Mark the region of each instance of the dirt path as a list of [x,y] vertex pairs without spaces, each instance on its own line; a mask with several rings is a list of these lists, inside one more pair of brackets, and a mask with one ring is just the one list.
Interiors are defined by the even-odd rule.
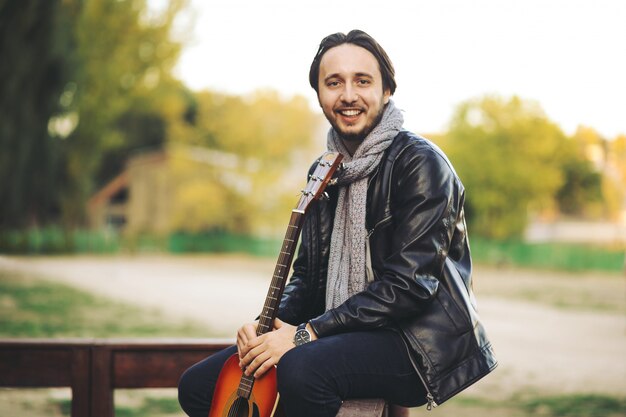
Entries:
[[[499,271],[482,268],[475,272],[482,279],[477,287],[480,313],[496,349],[500,365],[494,374],[470,389],[473,394],[506,397],[521,390],[539,391],[543,394],[581,392],[607,393],[623,395],[626,390],[626,317],[620,311],[602,312],[554,308],[544,302],[524,301],[513,294],[543,283],[557,292],[559,284],[569,286],[568,291],[600,288],[607,297],[617,297],[618,302],[623,301],[625,286],[622,278],[598,276],[568,279],[564,274],[541,273],[542,277],[522,271]],[[228,257],[193,256],[177,257],[85,257],[25,258],[0,256],[0,268],[34,273],[96,293],[144,307],[156,308],[173,317],[189,318],[207,323],[219,336],[232,336],[238,325],[255,317],[261,309],[274,265],[272,260],[234,256]]]

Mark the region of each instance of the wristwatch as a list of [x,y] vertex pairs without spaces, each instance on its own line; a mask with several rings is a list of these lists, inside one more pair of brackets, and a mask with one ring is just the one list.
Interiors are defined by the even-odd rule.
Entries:
[[294,336],[293,342],[295,346],[299,346],[309,342],[311,341],[311,335],[309,331],[306,329],[307,322],[303,323],[298,326]]

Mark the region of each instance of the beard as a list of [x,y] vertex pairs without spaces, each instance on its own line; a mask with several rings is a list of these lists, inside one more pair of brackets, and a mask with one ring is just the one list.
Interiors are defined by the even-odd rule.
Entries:
[[351,132],[343,130],[334,118],[329,117],[326,115],[327,119],[333,128],[339,135],[342,139],[348,142],[362,142],[380,122],[383,116],[386,105],[387,104],[383,104],[380,108],[378,113],[375,118],[365,125],[360,131],[356,132]]

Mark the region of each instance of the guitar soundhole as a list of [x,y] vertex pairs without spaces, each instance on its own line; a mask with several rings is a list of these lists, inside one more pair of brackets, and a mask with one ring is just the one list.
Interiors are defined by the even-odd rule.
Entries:
[[230,408],[227,417],[249,417],[249,405],[248,401],[244,398],[238,397],[233,403]]

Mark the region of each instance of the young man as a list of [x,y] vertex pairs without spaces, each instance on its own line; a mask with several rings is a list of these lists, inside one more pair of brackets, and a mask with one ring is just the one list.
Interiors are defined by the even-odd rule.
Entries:
[[464,217],[464,188],[444,154],[428,140],[402,130],[403,117],[390,98],[396,90],[393,65],[379,43],[362,31],[354,30],[346,35],[339,33],[328,36],[321,43],[310,69],[309,79],[331,128],[328,134],[328,149],[344,153],[344,169],[339,173],[337,186],[327,188],[331,198],[311,206],[304,222],[299,252],[294,264],[293,274],[282,298],[275,331],[256,337],[256,323],[245,324],[237,332],[237,345],[196,364],[181,377],[179,397],[183,409],[191,416],[207,416],[215,381],[224,361],[236,351],[246,374],[258,377],[276,365],[281,402],[289,417],[335,416],[343,399],[379,397],[404,406],[441,403],[492,371],[497,363],[477,315],[472,290],[470,255]]

